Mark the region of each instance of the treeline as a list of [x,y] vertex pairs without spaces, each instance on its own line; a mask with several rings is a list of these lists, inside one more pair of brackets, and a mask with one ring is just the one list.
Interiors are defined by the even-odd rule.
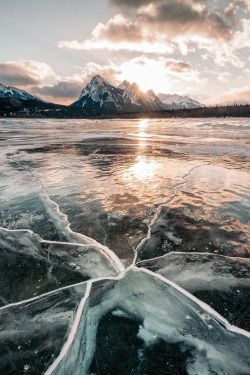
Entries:
[[207,107],[192,109],[184,109],[166,110],[150,112],[139,112],[114,113],[102,108],[91,109],[79,108],[32,100],[27,101],[19,99],[7,98],[0,98],[0,117],[24,117],[33,118],[37,117],[44,118],[119,118],[128,118],[132,119],[141,118],[196,118],[223,117],[250,117],[250,105],[236,105]]
[[[13,98],[0,98],[0,117],[35,118],[60,118],[64,119],[69,118],[88,118],[99,117],[104,114],[100,110],[88,110],[81,108],[75,108],[68,106],[46,102],[39,101],[35,100],[25,100]],[[104,115],[108,115],[106,111]]]
[[221,117],[250,117],[250,104],[243,105],[239,105],[235,104],[234,105],[224,106],[217,106],[200,108],[190,109],[180,109],[159,111],[155,112],[139,113],[125,113],[112,116],[112,117],[117,118],[115,117],[122,118],[140,118],[144,117],[157,118],[172,118],[176,117],[185,118],[198,118]]

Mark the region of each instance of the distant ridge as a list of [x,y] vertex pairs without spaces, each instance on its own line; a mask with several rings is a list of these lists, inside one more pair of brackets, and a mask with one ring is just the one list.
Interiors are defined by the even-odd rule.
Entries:
[[25,100],[35,100],[37,101],[44,102],[43,100],[37,97],[30,94],[24,90],[21,90],[17,88],[9,86],[6,86],[0,83],[0,98],[11,98]]
[[206,107],[205,105],[187,96],[182,96],[175,94],[163,94],[161,93],[157,95],[159,98],[165,106],[166,109],[190,109]]
[[[153,90],[149,90],[145,93],[141,91],[138,85],[134,82],[132,84],[125,80],[117,87],[114,86],[99,75],[95,75],[82,91],[79,98],[69,107],[86,109],[88,112],[92,110],[96,113],[97,110],[99,114],[109,114],[121,113],[152,112],[165,110],[184,109],[201,108],[206,106],[191,98],[186,96],[162,94],[156,95]],[[37,102],[46,103],[45,101],[35,96],[28,93],[27,91],[16,88],[17,87],[6,86],[0,83],[0,99],[16,99],[28,101],[33,100]]]

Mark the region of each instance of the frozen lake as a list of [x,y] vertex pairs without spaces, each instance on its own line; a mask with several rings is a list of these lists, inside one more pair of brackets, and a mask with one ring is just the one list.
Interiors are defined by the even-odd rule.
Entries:
[[249,230],[250,210],[250,119],[233,119],[78,120],[0,119],[0,330],[0,374],[118,375],[141,374],[237,375],[250,374],[249,350],[250,326],[249,292],[250,250]]

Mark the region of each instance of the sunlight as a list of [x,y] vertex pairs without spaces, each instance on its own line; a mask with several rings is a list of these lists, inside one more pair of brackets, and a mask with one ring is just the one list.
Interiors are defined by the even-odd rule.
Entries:
[[140,148],[144,148],[145,147],[147,142],[146,143],[145,135],[146,137],[146,133],[145,131],[148,125],[149,121],[149,119],[141,119],[139,122],[139,134],[138,132],[139,138],[139,146]]
[[156,93],[163,92],[169,92],[172,86],[170,82],[167,77],[165,68],[164,61],[160,60],[147,59],[142,57],[142,58],[135,59],[128,61],[124,63],[120,66],[121,72],[121,80],[126,79],[131,83],[136,82],[142,91],[146,92],[151,89]]
[[139,122],[139,136],[143,137],[147,134],[146,133],[145,131],[148,125],[149,121],[149,119],[141,119]]
[[134,178],[134,177],[142,182],[148,182],[154,178],[156,165],[155,161],[146,158],[146,157],[139,155],[136,160],[136,163],[127,170],[125,174],[129,179]]
[[149,119],[141,119],[139,122],[139,126],[141,129],[145,129],[148,125],[149,121]]

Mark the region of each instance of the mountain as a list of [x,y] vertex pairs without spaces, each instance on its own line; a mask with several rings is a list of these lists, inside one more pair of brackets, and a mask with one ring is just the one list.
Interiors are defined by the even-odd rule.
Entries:
[[[152,112],[164,110],[197,108],[204,107],[204,105],[195,100],[185,96],[162,94],[156,95],[153,90],[150,90],[145,93],[141,91],[136,83],[130,83],[126,80],[117,87],[114,86],[99,75],[95,75],[82,91],[78,100],[72,103],[70,107],[74,107],[85,110],[89,113],[91,111],[96,115],[121,113],[144,112]],[[41,99],[32,95],[25,91],[14,87],[6,86],[0,83],[0,99],[14,99],[39,102],[46,103]]]
[[80,96],[78,100],[71,104],[72,107],[79,107],[89,109],[97,109],[108,110],[112,112],[123,109],[124,103],[122,96],[122,90],[113,86],[99,75],[95,75],[87,85],[82,91]]
[[141,91],[136,83],[131,84],[125,80],[122,84],[117,87],[123,90],[122,95],[124,102],[124,110],[138,111],[152,111],[163,110],[164,107],[159,98],[155,94],[152,89],[144,93]]
[[97,74],[92,79],[82,91],[78,100],[70,105],[74,107],[79,107],[87,109],[99,109],[104,111],[117,112],[137,112],[150,111],[163,110],[164,106],[152,90],[149,90],[146,94],[141,91],[136,83],[130,84],[129,82],[125,81],[117,87],[112,85]]
[[172,94],[164,94],[160,93],[159,95],[158,93],[158,97],[164,105],[166,110],[167,109],[186,109],[201,108],[206,106],[195,100],[187,96],[181,96],[176,94],[170,95]]
[[157,96],[151,89],[145,93],[141,91],[136,83],[130,83],[126,80],[117,87],[113,86],[99,75],[95,75],[82,91],[78,100],[70,105],[73,107],[98,110],[102,113],[113,112],[111,113],[124,112],[141,112],[167,110],[178,109],[188,109],[205,107],[204,105],[193,99],[187,96],[160,94]]
[[12,98],[24,100],[31,100],[42,101],[43,103],[43,100],[35,96],[34,96],[23,90],[21,90],[17,88],[9,86],[8,87],[0,83],[0,98]]

